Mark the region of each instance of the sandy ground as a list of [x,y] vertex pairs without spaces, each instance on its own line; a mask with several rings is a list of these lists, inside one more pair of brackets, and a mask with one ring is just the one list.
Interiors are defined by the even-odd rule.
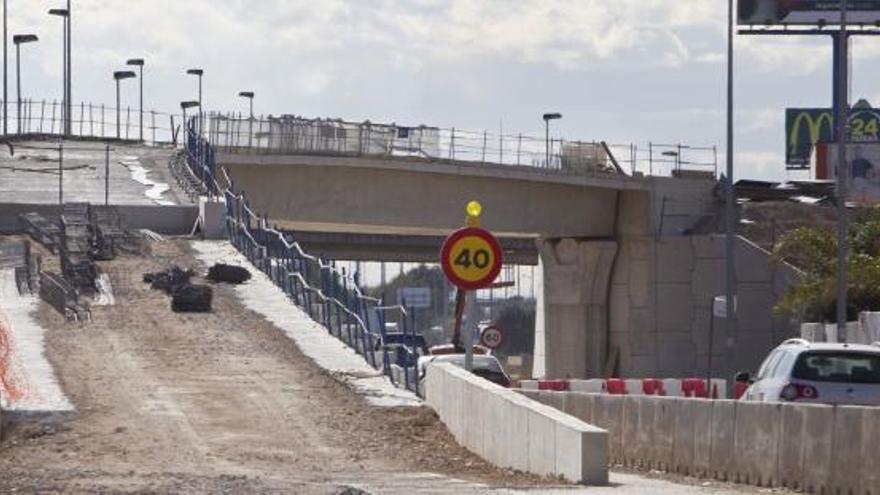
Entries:
[[350,479],[383,479],[383,473],[416,473],[429,471],[497,485],[532,484],[535,478],[494,469],[456,445],[431,411],[424,408],[375,408],[307,359],[280,330],[236,302],[232,287],[216,285],[213,313],[189,316],[172,313],[168,297],[140,282],[141,273],[175,262],[196,265],[184,242],[166,242],[154,246],[152,259],[126,258],[104,265],[113,282],[117,305],[93,308],[93,323],[71,326],[45,306],[38,317],[46,329],[47,354],[78,413],[70,421],[43,423],[12,418],[0,449],[0,491],[151,491],[168,492],[241,491],[285,491],[299,493],[334,493]]
[[42,303],[34,316],[46,331],[46,354],[76,412],[49,416],[7,413],[0,451],[0,493],[170,493],[441,494],[585,494],[730,495],[760,490],[685,479],[670,480],[614,471],[609,487],[578,487],[493,467],[458,446],[433,413],[424,407],[378,407],[305,357],[284,331],[244,306],[234,287],[216,284],[213,313],[183,315],[170,312],[170,298],[141,282],[142,274],[176,263],[203,269],[185,240],[154,243],[151,258],[125,257],[102,265],[114,285],[116,306],[93,307],[93,323],[69,324]]

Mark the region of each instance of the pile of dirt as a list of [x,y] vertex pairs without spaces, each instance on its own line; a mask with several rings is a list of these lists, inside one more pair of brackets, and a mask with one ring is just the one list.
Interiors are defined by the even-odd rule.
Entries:
[[148,273],[144,273],[143,282],[151,284],[151,289],[161,290],[172,297],[171,309],[175,312],[210,312],[213,296],[213,290],[208,286],[191,284],[190,280],[196,275],[192,269],[184,269],[177,265],[173,266],[163,271]]
[[251,274],[246,268],[239,266],[217,263],[209,269],[207,278],[212,281],[217,282],[222,282],[236,284],[241,284],[251,279]]
[[195,275],[195,271],[188,269],[184,269],[179,266],[175,265],[161,272],[144,273],[143,277],[143,282],[151,284],[151,288],[157,290],[161,290],[170,295],[179,287],[190,283],[190,279]]
[[177,312],[210,312],[211,308],[213,293],[210,287],[202,285],[197,285],[185,284],[177,287],[172,294],[172,311]]

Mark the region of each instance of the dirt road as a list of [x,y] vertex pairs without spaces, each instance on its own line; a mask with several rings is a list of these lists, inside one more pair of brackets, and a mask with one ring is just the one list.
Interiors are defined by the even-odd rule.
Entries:
[[[229,286],[216,285],[213,313],[185,315],[172,313],[168,297],[140,282],[141,273],[176,263],[198,266],[184,241],[169,241],[154,245],[152,258],[127,257],[105,265],[115,288],[116,306],[93,308],[93,323],[79,326],[68,324],[45,306],[38,317],[47,330],[47,355],[77,412],[71,421],[42,424],[13,421],[0,448],[0,491],[63,491],[238,492],[341,493],[354,482],[393,486],[431,472],[494,484],[532,484],[535,478],[497,470],[458,447],[432,413],[424,408],[382,408],[371,406],[304,357],[291,341],[263,318],[243,308]],[[454,486],[458,482],[442,477],[436,486]]]

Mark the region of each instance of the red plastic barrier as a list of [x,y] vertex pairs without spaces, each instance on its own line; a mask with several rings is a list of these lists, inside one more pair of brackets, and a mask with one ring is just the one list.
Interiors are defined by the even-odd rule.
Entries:
[[605,382],[605,390],[608,394],[617,395],[627,395],[627,389],[626,382],[621,379],[607,379]]
[[568,391],[570,387],[569,386],[569,382],[566,380],[538,380],[538,389],[542,391]]
[[682,393],[684,397],[704,398],[708,398],[706,383],[704,380],[696,378],[691,378],[687,379],[683,379],[681,385]]
[[656,379],[644,379],[642,383],[643,387],[643,393],[646,395],[652,395],[665,396],[666,392],[664,384],[662,380]]
[[736,382],[734,386],[734,399],[739,400],[745,393],[749,386],[749,384],[744,382]]

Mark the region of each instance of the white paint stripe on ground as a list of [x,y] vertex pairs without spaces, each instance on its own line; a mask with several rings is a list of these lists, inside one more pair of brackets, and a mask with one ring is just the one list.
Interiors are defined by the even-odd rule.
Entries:
[[13,360],[13,372],[20,372],[24,396],[16,402],[7,403],[7,397],[3,398],[3,408],[9,410],[44,412],[66,412],[74,409],[56,380],[54,370],[45,355],[45,330],[32,318],[40,301],[34,296],[19,296],[16,286],[14,270],[2,270],[0,275],[0,312],[6,318],[9,328]]
[[366,398],[373,405],[386,407],[422,405],[421,401],[415,394],[395,387],[389,379],[373,368],[357,353],[332,335],[321,325],[315,322],[299,308],[263,273],[255,267],[229,243],[224,241],[193,241],[192,246],[196,252],[198,259],[210,266],[216,263],[224,263],[246,267],[254,277],[245,284],[236,287],[236,293],[246,307],[262,315],[288,335],[306,355],[323,368],[329,371]]

